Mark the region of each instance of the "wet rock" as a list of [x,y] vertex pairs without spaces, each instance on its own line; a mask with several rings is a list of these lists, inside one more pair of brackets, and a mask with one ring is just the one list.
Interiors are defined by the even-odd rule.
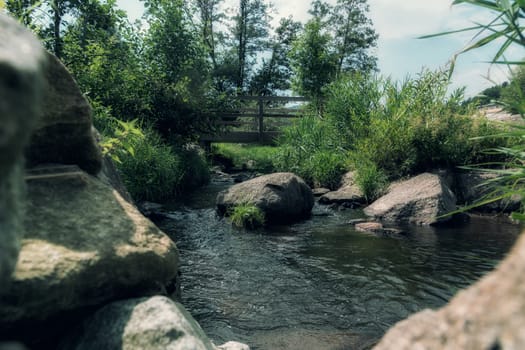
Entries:
[[24,332],[22,325],[30,325],[69,312],[99,305],[117,298],[165,292],[164,286],[176,278],[178,267],[178,253],[175,245],[170,239],[111,188],[75,167],[37,168],[26,177],[28,188],[27,216],[25,220],[25,235],[11,286],[0,300],[0,338],[10,335],[10,329],[16,329],[24,335],[31,336],[31,332]]
[[439,175],[424,173],[408,180],[396,183],[390,186],[388,193],[364,209],[365,214],[383,221],[389,221],[399,223],[406,223],[424,225],[429,225],[447,221],[452,218],[448,216],[444,217],[439,217],[456,210],[456,200],[455,196]]
[[248,345],[241,343],[233,341],[231,341],[217,347],[217,350],[250,350],[250,348]]
[[362,222],[364,223],[359,223],[355,224],[355,227],[357,231],[366,232],[372,232],[376,231],[381,230],[383,229],[383,225],[381,223],[375,222]]
[[[459,173],[456,177],[456,193],[459,202],[466,206],[477,203],[485,199],[488,194],[495,189],[487,184],[490,181],[495,181],[500,175],[496,173],[476,172],[468,172],[466,173]],[[487,212],[509,213],[518,210],[521,204],[521,197],[516,195],[509,198],[507,198],[483,205],[475,208],[476,211]]]
[[162,204],[152,202],[144,201],[143,201],[138,204],[138,208],[141,213],[145,216],[149,218],[156,218],[163,217],[160,212],[162,212],[164,207]]
[[85,171],[91,174],[97,174],[102,166],[102,158],[100,150],[97,145],[92,127],[92,109],[71,75],[59,60],[51,54],[47,53],[47,68],[45,72],[45,82],[43,102],[43,111],[38,125],[31,139],[31,144],[26,153],[29,167],[45,164],[60,164],[77,165]]
[[4,343],[0,343],[0,350],[27,350],[27,348],[23,345],[19,343],[13,342],[8,342]]
[[348,224],[353,225],[355,226],[356,224],[363,223],[367,222],[367,220],[362,218],[357,218],[359,219],[352,219],[348,221]]
[[16,263],[19,250],[20,238],[23,232],[22,225],[23,200],[24,196],[23,169],[23,152],[37,121],[41,104],[43,77],[45,66],[45,51],[37,39],[17,22],[0,12],[0,295],[7,287]]
[[445,306],[437,311],[425,310],[414,315],[398,323],[389,330],[374,350],[386,350],[394,349],[398,350],[421,349],[435,350],[450,349],[525,349],[525,343],[525,279],[525,238],[523,234],[505,260],[493,271],[469,288],[460,292]]
[[319,197],[324,195],[330,192],[331,192],[331,190],[327,188],[316,188],[312,189],[312,192],[315,197]]
[[321,196],[319,200],[320,204],[334,204],[344,205],[348,208],[353,208],[361,205],[367,202],[362,192],[355,182],[355,172],[349,172],[344,175],[341,181],[341,185],[338,190],[329,192]]
[[219,214],[226,215],[229,208],[234,207],[236,205],[248,203],[254,204],[264,212],[267,223],[288,223],[308,217],[311,213],[312,208],[314,204],[314,198],[311,190],[302,179],[291,173],[276,173],[258,177],[233,186],[227,190],[220,192],[217,198],[217,207]]
[[93,316],[84,321],[83,326],[62,343],[59,349],[94,350],[106,349],[149,350],[181,349],[202,350],[214,350],[215,348],[198,324],[182,305],[162,296],[157,296],[150,298],[143,298],[120,301],[110,304],[97,311]]
[[380,237],[398,237],[405,234],[402,230],[391,228],[384,227],[383,224],[376,222],[361,222],[355,224],[356,230],[361,232],[370,233]]

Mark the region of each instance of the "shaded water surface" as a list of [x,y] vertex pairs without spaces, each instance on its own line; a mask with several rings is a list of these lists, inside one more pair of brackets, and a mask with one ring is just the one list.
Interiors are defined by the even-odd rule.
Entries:
[[310,220],[287,227],[274,227],[270,230],[250,232],[234,229],[228,221],[217,217],[213,208],[216,192],[227,185],[215,182],[184,205],[171,208],[169,217],[158,224],[176,241],[181,254],[182,287],[183,303],[217,345],[230,339],[245,342],[255,349],[357,349],[368,348],[394,323],[421,309],[440,307],[460,289],[467,286],[493,268],[509,250],[520,231],[519,226],[484,218],[473,218],[470,223],[444,228],[406,227],[408,236],[400,238],[381,238],[355,231],[347,220],[363,216],[360,211],[330,211],[322,207],[315,207],[316,214]]

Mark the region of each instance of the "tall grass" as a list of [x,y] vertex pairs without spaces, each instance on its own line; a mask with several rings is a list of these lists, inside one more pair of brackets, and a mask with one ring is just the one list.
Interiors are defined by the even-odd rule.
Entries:
[[[509,66],[524,66],[525,60],[511,61],[505,59],[505,53],[512,47],[525,47],[525,39],[523,22],[525,18],[525,2],[521,0],[455,0],[452,5],[465,4],[474,8],[488,9],[493,17],[485,23],[480,23],[468,28],[426,36],[426,38],[463,32],[475,32],[471,43],[457,53],[452,59],[451,72],[454,68],[454,63],[458,55],[474,50],[494,42],[499,43],[499,49],[491,60],[492,64],[503,64]],[[477,205],[481,205],[517,194],[522,197],[522,208],[513,214],[514,219],[525,221],[525,128],[521,125],[515,125],[496,135],[501,139],[514,141],[508,146],[502,145],[492,148],[492,153],[506,158],[508,161],[492,163],[490,169],[484,168],[485,164],[472,167],[480,171],[494,172],[493,165],[499,165],[503,170],[496,171],[502,176],[496,181],[485,184],[494,188],[492,197]],[[520,84],[516,85],[507,104],[516,112],[520,113],[522,117],[525,116],[525,92]]]
[[449,79],[447,71],[426,71],[413,78],[408,78],[401,82],[378,76],[354,74],[343,76],[328,87],[325,113],[322,118],[312,115],[303,117],[293,127],[286,129],[280,141],[281,150],[278,155],[278,167],[296,172],[311,184],[333,188],[337,187],[341,175],[347,170],[357,170],[360,186],[368,200],[374,200],[386,186],[386,179],[391,180],[437,168],[450,168],[474,161],[493,161],[494,155],[488,155],[482,150],[506,144],[500,140],[484,136],[500,132],[496,127],[483,117],[473,117],[474,110],[464,106],[462,89],[448,94]]
[[111,116],[111,110],[94,102],[94,123],[102,135],[101,148],[116,161],[116,165],[122,176],[123,182],[133,198],[138,201],[162,201],[176,197],[180,193],[197,187],[209,181],[209,172],[207,164],[203,156],[194,148],[181,146],[177,147],[167,144],[165,140],[150,127],[139,125],[136,121],[130,122],[123,122]]
[[302,117],[295,122],[293,126],[284,129],[282,136],[278,139],[279,149],[275,162],[277,169],[283,171],[291,171],[303,178],[306,182],[313,186],[327,187],[333,189],[337,187],[341,177],[347,169],[347,152],[341,145],[334,125],[329,123],[315,115],[311,114]]
[[269,146],[247,145],[243,144],[224,144],[215,144],[212,149],[212,153],[219,155],[228,159],[232,160],[234,166],[239,169],[243,169],[259,171],[265,173],[269,173],[275,170],[274,160],[278,151],[277,147]]

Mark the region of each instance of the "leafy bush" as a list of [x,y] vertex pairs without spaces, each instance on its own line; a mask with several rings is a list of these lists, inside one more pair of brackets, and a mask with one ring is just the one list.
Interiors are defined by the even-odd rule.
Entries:
[[310,184],[335,188],[341,175],[348,167],[348,159],[352,159],[354,169],[361,173],[361,185],[369,199],[379,194],[385,178],[394,179],[441,167],[453,167],[475,161],[498,161],[497,155],[485,153],[485,149],[505,145],[504,140],[489,136],[501,131],[483,117],[475,117],[474,109],[463,104],[463,89],[448,94],[448,71],[424,71],[415,78],[408,78],[399,83],[371,75],[354,74],[343,76],[329,86],[324,117],[306,116],[284,131],[276,164],[279,169],[295,172]]
[[278,142],[280,146],[275,161],[277,169],[281,171],[289,171],[294,173],[301,177],[310,185],[334,188],[339,182],[341,175],[345,172],[346,168],[347,153],[344,148],[340,147],[337,134],[333,125],[318,117],[313,115],[306,115],[295,122],[293,126],[286,128]]
[[175,154],[172,148],[163,142],[159,135],[149,128],[145,132],[145,138],[137,142],[133,145],[134,149],[134,155],[123,157],[121,162],[118,167],[122,174],[123,181],[133,198],[137,200],[162,201],[175,196],[180,186],[185,175],[185,170],[180,155]]
[[367,135],[372,114],[378,109],[383,94],[382,87],[382,81],[375,76],[359,73],[345,75],[327,87],[327,97],[325,105],[325,112],[331,123],[335,128],[339,135],[340,140],[344,146],[351,148],[357,139]]
[[355,167],[359,170],[357,170],[356,183],[363,193],[365,198],[368,203],[371,203],[382,195],[383,195],[387,188],[388,184],[388,180],[386,174],[373,163],[366,161]]
[[242,227],[250,229],[253,229],[264,225],[265,221],[265,217],[264,212],[253,204],[246,203],[244,204],[239,204],[232,208],[229,214],[233,225],[237,227]]
[[311,155],[305,162],[304,167],[305,175],[314,187],[325,187],[334,190],[338,187],[342,176],[347,170],[347,164],[346,157],[328,150],[319,150]]

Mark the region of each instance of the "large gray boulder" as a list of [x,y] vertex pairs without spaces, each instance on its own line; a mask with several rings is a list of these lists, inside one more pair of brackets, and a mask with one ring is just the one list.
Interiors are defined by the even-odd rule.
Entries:
[[179,304],[166,297],[158,296],[150,298],[143,298],[120,301],[107,305],[98,311],[91,317],[84,321],[83,325],[79,332],[71,334],[58,349],[77,350],[123,349],[130,350],[163,350],[167,349],[188,350],[215,350],[214,346],[191,315]]
[[426,310],[420,312],[397,324],[389,330],[374,350],[404,350],[415,349],[438,350],[473,349],[525,349],[525,238],[523,234],[508,257],[493,271],[469,288],[460,292],[444,307],[436,311]]
[[233,186],[219,194],[217,198],[217,207],[220,214],[224,215],[228,215],[228,210],[236,205],[249,203],[254,205],[261,209],[265,214],[267,223],[288,223],[308,217],[314,204],[314,198],[311,190],[307,184],[299,177],[291,173],[275,173],[258,177]]
[[399,223],[406,223],[422,225],[429,225],[449,220],[451,217],[439,217],[456,210],[456,200],[455,196],[445,182],[439,175],[427,173],[424,173],[408,180],[396,183],[390,186],[388,193],[374,202],[369,206],[364,209],[365,214],[381,220]]
[[91,174],[96,174],[100,171],[102,164],[102,158],[100,150],[95,140],[95,136],[92,127],[92,109],[71,75],[60,61],[50,53],[46,53],[48,63],[45,73],[44,102],[40,121],[31,139],[31,146],[27,151],[26,156],[30,167],[42,164],[60,164],[77,165],[85,171]]
[[216,348],[198,324],[182,305],[162,296],[155,296],[150,298],[142,298],[125,300],[112,303],[105,306],[86,319],[78,329],[67,336],[60,345],[58,349],[69,350],[89,350],[112,349],[141,350],[145,349],[152,350],[250,350],[247,345],[236,342],[228,342]]
[[34,169],[26,178],[28,186],[28,196],[27,215],[25,219],[25,235],[11,285],[0,300],[0,339],[20,325],[44,321],[67,312],[100,305],[106,302],[131,295],[140,296],[164,292],[164,288],[176,279],[178,267],[178,252],[174,243],[152,223],[140,214],[136,208],[126,201],[113,189],[75,167],[58,167]]
[[356,173],[353,171],[347,173],[343,176],[341,181],[341,185],[336,191],[332,191],[325,194],[320,197],[319,203],[324,204],[341,204],[360,205],[366,203],[366,200],[363,193],[356,183],[355,179]]
[[17,260],[20,238],[22,234],[21,219],[23,208],[23,152],[39,115],[45,58],[43,49],[40,44],[31,34],[14,20],[0,13],[0,295],[6,289]]

